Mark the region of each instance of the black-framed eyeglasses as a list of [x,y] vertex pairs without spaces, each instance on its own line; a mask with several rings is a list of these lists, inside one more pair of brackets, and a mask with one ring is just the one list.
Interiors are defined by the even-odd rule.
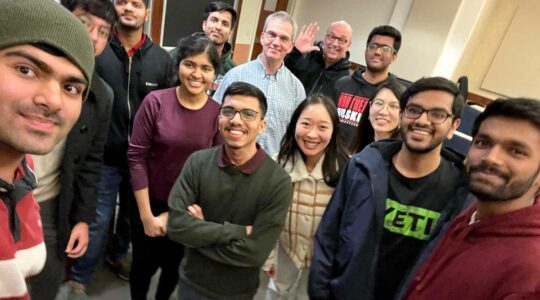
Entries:
[[374,43],[368,43],[367,45],[367,49],[371,51],[376,51],[377,49],[381,49],[381,51],[385,54],[392,54],[396,51],[393,48],[387,45],[380,44]]
[[256,119],[259,112],[256,111],[251,109],[243,109],[238,111],[231,107],[222,107],[220,111],[220,116],[229,120],[233,119],[236,115],[238,113],[240,114],[240,118],[245,121],[252,121]]
[[336,37],[335,35],[328,33],[325,36],[327,40],[331,42],[332,44],[335,40],[341,46],[342,46],[348,43],[348,40],[343,38]]
[[449,113],[442,109],[433,109],[427,110],[419,106],[415,105],[407,105],[403,111],[405,117],[412,119],[417,119],[425,112],[427,113],[427,117],[429,121],[435,124],[440,124],[446,121],[447,117],[453,117],[453,115]]

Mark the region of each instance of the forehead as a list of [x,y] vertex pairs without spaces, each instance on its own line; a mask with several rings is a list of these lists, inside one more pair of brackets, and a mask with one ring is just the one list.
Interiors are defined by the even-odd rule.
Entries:
[[267,25],[266,30],[267,31],[271,31],[278,34],[282,35],[286,35],[290,38],[292,38],[293,29],[292,25],[288,22],[282,20],[276,19],[271,19]]
[[325,121],[331,123],[331,119],[330,114],[326,108],[322,103],[316,103],[307,106],[303,109],[300,115],[300,118],[315,119],[317,119],[321,121]]
[[236,110],[247,109],[251,109],[256,111],[260,113],[261,111],[259,103],[259,101],[256,97],[243,95],[228,95],[224,98],[222,106],[225,107],[227,106],[235,108]]
[[424,109],[433,109],[437,108],[439,109],[443,109],[448,112],[452,112],[452,108],[454,97],[449,92],[437,90],[426,90],[418,93],[410,97],[406,105],[414,104],[420,106]]
[[389,89],[387,88],[382,88],[376,95],[374,98],[375,99],[381,99],[387,101],[394,102],[398,102],[398,100],[394,93]]
[[86,18],[91,20],[95,25],[103,27],[111,27],[112,25],[105,20],[84,10],[80,5],[73,10],[73,14],[79,18],[80,19],[82,19]]
[[385,45],[390,46],[392,47],[394,43],[394,38],[389,36],[381,35],[374,35],[370,41],[368,42],[372,43],[376,43],[380,45]]
[[511,144],[518,144],[525,145],[532,149],[535,154],[540,156],[540,131],[538,128],[528,121],[520,119],[501,116],[492,116],[484,120],[481,124],[478,131],[477,136],[483,136],[488,137],[495,142]]
[[220,20],[227,20],[230,24],[232,20],[232,16],[230,12],[228,11],[215,11],[210,13],[209,14],[207,20],[213,17],[214,18],[216,18]]
[[194,53],[183,58],[181,62],[189,61],[189,62],[197,64],[206,65],[211,65],[210,59],[207,53],[206,52],[203,52],[199,53]]
[[116,4],[120,4],[120,3],[124,4],[131,3],[135,3],[142,4],[146,9],[146,6],[145,1],[141,0],[115,0],[114,3]]
[[351,31],[350,31],[349,27],[344,24],[340,23],[338,23],[333,25],[328,29],[328,33],[332,33],[334,35],[338,37],[344,37],[348,39],[350,39],[351,35]]

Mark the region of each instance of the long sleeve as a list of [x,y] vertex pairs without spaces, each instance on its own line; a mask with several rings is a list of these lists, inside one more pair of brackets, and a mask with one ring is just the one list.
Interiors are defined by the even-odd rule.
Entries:
[[169,206],[169,215],[167,227],[167,233],[169,238],[188,247],[195,248],[229,243],[234,240],[245,239],[247,235],[245,226],[238,225],[226,222],[222,224],[200,220],[187,212],[187,207],[197,202],[198,179],[196,174],[196,170],[198,163],[196,152],[188,158],[180,175],[174,185],[169,196],[168,202]]
[[99,124],[95,135],[92,140],[89,151],[82,160],[74,181],[75,182],[73,205],[70,214],[70,220],[73,225],[79,222],[84,222],[88,224],[94,220],[98,189],[98,184],[101,174],[101,170],[103,162],[104,148],[107,139],[112,111],[113,93],[109,86],[103,87],[107,92],[103,95],[107,95],[106,99],[97,99],[97,101],[102,101],[104,109],[99,111],[99,115],[95,117],[100,119],[95,124]]
[[129,168],[130,172],[133,190],[136,191],[148,187],[148,166],[147,162],[152,148],[154,125],[158,114],[156,100],[152,93],[145,98],[138,111],[134,120],[133,129],[127,155],[128,155]]
[[263,265],[270,252],[274,247],[277,240],[282,229],[289,205],[289,200],[292,195],[292,185],[288,177],[280,181],[274,186],[268,187],[269,193],[265,202],[266,204],[259,212],[253,225],[253,231],[247,238],[243,239],[235,240],[230,243],[200,248],[197,250],[208,257],[219,262],[240,267],[259,267]]
[[350,169],[351,162],[350,160],[339,181],[337,186],[321,220],[314,239],[313,250],[313,254],[310,271],[308,287],[308,292],[311,299],[330,299],[330,282],[333,278],[333,274],[337,251],[344,208],[349,194],[347,180],[348,169]]

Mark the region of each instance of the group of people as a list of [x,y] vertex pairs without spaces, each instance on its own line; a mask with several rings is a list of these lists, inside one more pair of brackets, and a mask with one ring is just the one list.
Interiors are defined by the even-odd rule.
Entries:
[[321,41],[314,40],[320,28],[316,22],[298,28],[293,18],[282,10],[267,16],[260,38],[263,52],[256,59],[236,67],[231,58],[232,48],[228,41],[237,23],[237,12],[227,2],[211,2],[203,12],[202,32],[183,37],[169,54],[142,31],[150,12],[147,0],[61,0],[61,5],[52,0],[4,0],[0,14],[0,172],[0,299],[55,299],[67,269],[69,299],[86,299],[86,287],[103,256],[121,277],[130,281],[131,299],[147,299],[151,277],[161,269],[155,299],[168,299],[177,287],[177,299],[252,299],[258,290],[261,271],[270,278],[265,299],[540,299],[540,202],[540,100],[520,98],[494,100],[474,122],[472,143],[466,158],[442,145],[458,129],[465,101],[456,83],[441,77],[426,77],[409,84],[389,72],[401,46],[401,32],[387,24],[373,28],[366,42],[365,67],[350,73],[349,51],[354,31],[346,21],[332,22]]

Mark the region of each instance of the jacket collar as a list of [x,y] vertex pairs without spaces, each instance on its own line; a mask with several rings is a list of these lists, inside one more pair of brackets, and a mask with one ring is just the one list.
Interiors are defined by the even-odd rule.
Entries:
[[315,167],[311,173],[308,172],[303,158],[300,153],[296,152],[294,156],[294,167],[291,160],[287,161],[286,165],[284,167],[285,171],[289,174],[293,183],[307,179],[323,180],[324,178],[322,170],[322,164],[324,160],[324,155],[320,158]]

